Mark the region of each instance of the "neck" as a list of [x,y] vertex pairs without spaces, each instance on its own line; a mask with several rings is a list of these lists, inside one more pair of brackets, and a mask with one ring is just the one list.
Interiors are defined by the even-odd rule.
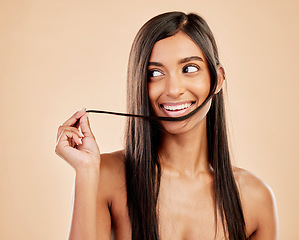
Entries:
[[161,165],[163,169],[168,169],[180,176],[196,177],[199,174],[203,172],[210,172],[208,151],[207,131],[206,124],[206,117],[200,123],[191,130],[187,132],[180,134],[171,134],[164,131],[162,139],[161,147],[159,152]]

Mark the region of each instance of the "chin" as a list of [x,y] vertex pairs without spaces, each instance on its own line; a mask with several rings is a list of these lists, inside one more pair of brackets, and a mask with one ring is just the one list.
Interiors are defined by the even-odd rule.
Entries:
[[189,133],[197,130],[203,128],[201,127],[206,127],[206,123],[205,118],[204,116],[203,119],[194,119],[194,116],[190,118],[183,121],[173,122],[162,122],[161,124],[164,130],[163,132],[166,134],[177,135],[181,135]]

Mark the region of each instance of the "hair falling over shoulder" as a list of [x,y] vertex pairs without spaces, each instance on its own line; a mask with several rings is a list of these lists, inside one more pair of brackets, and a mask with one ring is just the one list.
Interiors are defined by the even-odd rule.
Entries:
[[[125,154],[127,197],[127,205],[132,228],[132,240],[159,240],[159,235],[157,209],[157,201],[159,193],[161,174],[161,167],[159,162],[158,149],[161,137],[161,131],[158,123],[146,119],[129,117],[127,121]],[[138,32],[132,46],[129,60],[127,78],[127,111],[133,114],[152,115],[148,94],[147,84],[148,80],[147,67],[153,46],[157,41],[171,36],[182,30],[200,47],[208,62],[211,79],[210,95],[214,94],[217,83],[217,67],[220,63],[216,43],[210,29],[205,20],[195,14],[187,14],[180,12],[169,12],[157,16],[148,21]],[[233,175],[229,151],[222,90],[213,97],[211,107],[207,115],[208,148],[210,165],[213,170],[213,177],[215,217],[217,223],[217,208],[220,214],[223,228],[226,233],[226,239],[233,240],[241,240],[246,239],[245,223],[239,193]],[[217,232],[217,228],[215,228],[215,237]]]

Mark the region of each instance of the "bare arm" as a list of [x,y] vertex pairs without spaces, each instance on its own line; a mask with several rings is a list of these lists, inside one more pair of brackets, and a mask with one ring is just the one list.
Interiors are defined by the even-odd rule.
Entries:
[[276,204],[274,195],[270,187],[262,180],[256,176],[249,172],[243,169],[235,168],[234,167],[234,171],[240,191],[245,218],[246,228],[247,233],[250,240],[278,240],[278,221]]
[[96,240],[97,238],[97,226],[96,222],[97,202],[97,197],[98,181],[99,171],[96,169],[85,169],[76,172],[75,185],[74,201],[72,221],[69,237],[69,240],[77,240],[81,239]]
[[[100,151],[90,128],[89,121],[84,108],[82,110],[77,112],[71,117],[58,129],[57,140],[55,151],[58,155],[68,162],[76,171],[74,200],[72,222],[69,236],[69,240],[97,240],[97,200],[100,169]],[[82,132],[80,132],[79,127],[80,127]]]
[[257,230],[252,235],[251,240],[278,240],[278,222],[277,209],[274,195],[271,189],[267,186],[263,184],[263,186],[261,186],[261,192],[256,209],[257,219]]

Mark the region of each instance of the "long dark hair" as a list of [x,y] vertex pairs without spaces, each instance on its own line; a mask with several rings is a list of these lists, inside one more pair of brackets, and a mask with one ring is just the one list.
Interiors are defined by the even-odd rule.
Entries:
[[[125,160],[126,172],[127,200],[128,211],[131,223],[133,240],[159,240],[157,205],[161,176],[161,167],[159,162],[158,149],[161,137],[161,130],[156,122],[140,118],[128,118],[126,133]],[[210,94],[214,93],[217,83],[217,68],[219,64],[218,51],[213,35],[205,20],[195,14],[187,14],[180,12],[169,12],[157,16],[148,21],[138,32],[132,46],[128,65],[127,100],[128,112],[147,116],[152,114],[147,88],[148,76],[148,64],[153,46],[159,40],[172,36],[181,31],[188,35],[200,48],[207,59],[211,80]],[[220,213],[223,227],[228,240],[246,240],[245,223],[239,193],[233,175],[229,152],[222,89],[218,94],[214,95],[210,109],[207,115],[207,124],[209,156],[209,163],[213,171],[214,200],[216,225],[215,236],[217,231],[217,208]]]

